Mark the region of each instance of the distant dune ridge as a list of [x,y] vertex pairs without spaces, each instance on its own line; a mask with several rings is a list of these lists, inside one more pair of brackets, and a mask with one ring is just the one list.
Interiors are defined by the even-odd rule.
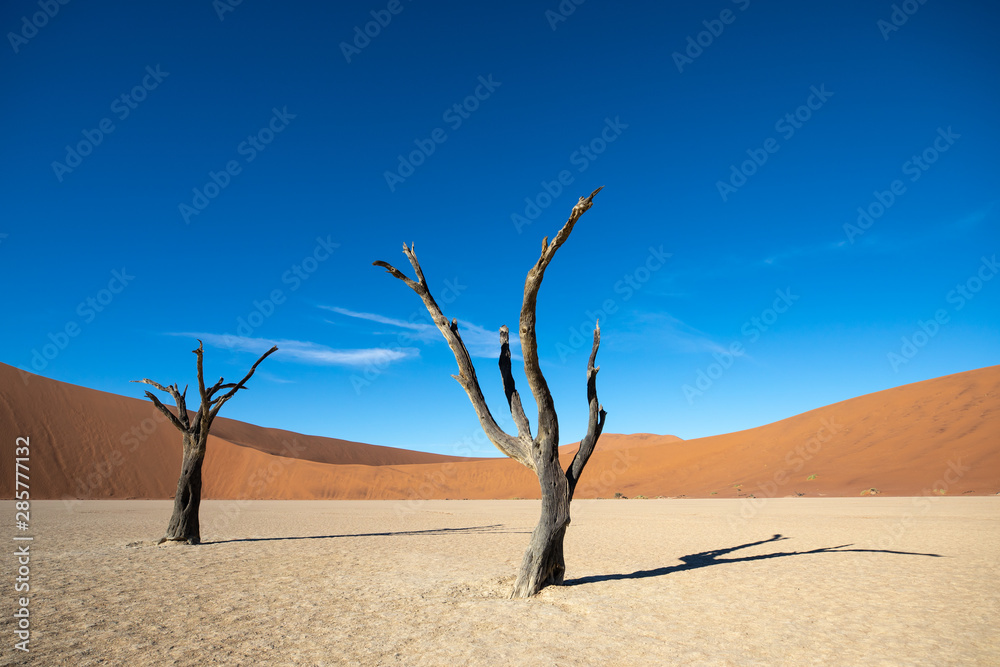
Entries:
[[[753,429],[686,441],[665,434],[603,435],[577,489],[577,498],[626,496],[711,497],[860,496],[875,490],[882,495],[993,495],[1000,490],[1000,365],[907,385],[843,401]],[[220,417],[215,423],[205,463],[203,497],[210,499],[446,499],[539,498],[537,478],[529,471],[510,459],[469,459],[397,449],[260,427]],[[111,394],[27,374],[0,363],[0,416],[9,455],[0,458],[0,494],[13,498],[13,439],[28,435],[31,440],[30,488],[33,499],[173,498],[181,460],[180,437],[148,401]],[[576,451],[573,443],[559,448],[565,465]]]

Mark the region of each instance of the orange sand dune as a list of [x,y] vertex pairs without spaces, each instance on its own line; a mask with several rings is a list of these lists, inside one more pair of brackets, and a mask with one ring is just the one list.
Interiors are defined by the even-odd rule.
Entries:
[[[577,490],[577,497],[647,496],[690,497],[858,496],[872,487],[884,495],[987,495],[1000,491],[1000,365],[895,388],[837,403],[754,429],[688,441],[653,434],[603,435]],[[204,497],[223,499],[263,498],[322,499],[538,498],[535,476],[508,459],[463,459],[297,434],[219,418],[214,427],[205,466]],[[0,419],[9,438],[28,434],[32,438],[31,486],[32,498],[172,498],[180,463],[179,436],[146,401],[95,391],[31,375],[0,364]],[[0,458],[0,494],[12,498],[13,457]],[[576,444],[559,448],[564,465],[573,457]]]
[[[610,451],[663,444],[667,442],[682,442],[681,438],[671,435],[661,435],[645,433],[623,434],[605,433],[600,438],[598,447],[599,451]],[[559,449],[561,457],[569,454],[571,459],[578,449],[579,442],[561,446]]]
[[256,449],[266,453],[328,464],[354,464],[374,466],[412,464],[438,462],[479,460],[481,459],[456,457],[382,446],[370,445],[326,437],[305,435],[274,428],[267,428],[220,417],[212,425],[212,435],[233,444]]
[[[125,397],[51,380],[0,363],[0,415],[5,441],[29,435],[31,444],[30,471],[31,498],[170,498],[174,494],[181,461],[180,435],[147,400]],[[214,422],[207,464],[217,457],[224,462],[256,454],[284,461],[301,459],[329,464],[360,464],[372,466],[473,460],[301,434],[256,426],[220,417]],[[0,497],[13,498],[13,455],[0,458]],[[206,492],[213,493],[212,474],[206,476]],[[232,497],[243,497],[234,490]]]

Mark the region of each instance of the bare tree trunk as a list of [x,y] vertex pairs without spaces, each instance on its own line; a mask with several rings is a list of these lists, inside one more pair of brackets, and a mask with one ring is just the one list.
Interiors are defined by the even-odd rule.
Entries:
[[538,476],[542,499],[541,516],[523,560],[511,597],[516,598],[530,597],[548,584],[562,584],[565,573],[563,541],[570,519],[570,504],[575,488],[603,430],[606,414],[597,397],[596,378],[599,368],[594,365],[600,342],[600,323],[595,323],[593,345],[587,368],[588,429],[568,469],[564,471],[558,457],[559,427],[553,400],[539,364],[535,327],[537,296],[546,269],[558,249],[568,238],[579,218],[592,206],[594,196],[603,188],[598,188],[587,197],[580,197],[569,218],[550,243],[548,237],[543,238],[540,257],[526,277],[519,323],[519,334],[526,378],[538,408],[538,434],[533,437],[512,375],[508,327],[502,326],[500,330],[501,350],[499,364],[505,394],[517,431],[517,436],[506,433],[495,421],[485,401],[468,351],[460,336],[457,319],[447,320],[431,294],[412,245],[403,244],[403,251],[415,272],[416,280],[411,279],[387,262],[373,262],[409,287],[420,296],[437,327],[451,348],[459,368],[459,375],[453,375],[468,395],[486,435],[500,451],[534,471]]
[[194,545],[201,542],[199,516],[202,482],[202,469],[206,451],[205,441],[199,443],[193,436],[185,434],[183,438],[183,460],[174,501],[173,512],[165,536],[158,542],[179,541]]
[[563,542],[566,530],[570,522],[570,494],[568,481],[557,459],[538,461],[538,475],[542,494],[541,515],[524,556],[510,598],[526,598],[535,594],[547,585],[562,585],[565,572]]

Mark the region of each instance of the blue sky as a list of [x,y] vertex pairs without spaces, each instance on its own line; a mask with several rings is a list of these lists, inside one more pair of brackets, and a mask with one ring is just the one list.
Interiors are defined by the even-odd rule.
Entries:
[[749,428],[864,393],[995,364],[1000,352],[1000,282],[993,259],[1000,250],[997,6],[983,2],[829,3],[758,2],[556,3],[304,2],[11,2],[0,9],[2,106],[0,264],[6,286],[0,361],[74,384],[141,398],[135,378],[166,382],[194,382],[194,336],[205,340],[207,378],[238,378],[273,341],[280,347],[223,415],[289,430],[443,453],[494,455],[456,381],[454,359],[411,290],[370,264],[383,259],[412,274],[400,246],[412,241],[446,316],[459,318],[495,416],[511,426],[496,362],[499,326],[516,326],[525,274],[580,196],[605,186],[545,275],[539,300],[538,329],[543,369],[555,396],[564,443],[580,438],[586,423],[585,371],[593,319],[601,317],[599,396],[608,411],[606,431],[669,433],[691,438]]

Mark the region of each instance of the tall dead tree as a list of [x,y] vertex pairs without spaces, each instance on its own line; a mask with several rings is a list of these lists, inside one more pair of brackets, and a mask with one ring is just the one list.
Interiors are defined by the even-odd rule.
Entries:
[[543,239],[540,258],[527,274],[519,323],[519,332],[526,378],[538,408],[538,433],[533,437],[512,377],[508,327],[501,327],[499,366],[510,411],[517,429],[517,436],[509,435],[498,426],[485,402],[470,355],[459,333],[457,318],[448,322],[430,292],[412,244],[402,248],[418,279],[414,281],[386,262],[378,261],[373,263],[405,283],[420,296],[436,325],[450,346],[459,367],[460,375],[453,375],[468,395],[487,437],[503,453],[534,471],[540,483],[542,502],[541,517],[533,533],[512,592],[511,598],[528,598],[549,584],[562,584],[565,571],[563,542],[566,529],[570,522],[570,504],[575,488],[603,429],[606,413],[597,400],[596,378],[599,368],[594,365],[600,341],[599,321],[595,327],[592,348],[587,367],[588,430],[569,468],[564,471],[558,457],[558,421],[552,397],[539,365],[535,327],[537,295],[546,269],[559,248],[568,238],[579,218],[592,206],[593,198],[603,188],[599,188],[586,197],[580,197],[569,218],[550,244],[547,237]]
[[[165,536],[159,540],[158,544],[168,541],[176,541],[199,544],[201,540],[199,517],[202,482],[202,470],[210,428],[221,407],[237,393],[253,375],[258,365],[278,348],[274,346],[259,358],[239,383],[224,383],[222,376],[213,387],[206,387],[203,377],[203,345],[200,339],[198,348],[192,351],[197,357],[197,375],[201,403],[192,421],[186,406],[187,385],[181,392],[177,384],[165,386],[149,379],[135,380],[131,382],[145,383],[171,395],[175,401],[177,414],[172,413],[150,390],[144,393],[153,403],[182,434],[183,457],[181,470],[174,501],[173,512]],[[215,396],[222,391],[226,393]]]

